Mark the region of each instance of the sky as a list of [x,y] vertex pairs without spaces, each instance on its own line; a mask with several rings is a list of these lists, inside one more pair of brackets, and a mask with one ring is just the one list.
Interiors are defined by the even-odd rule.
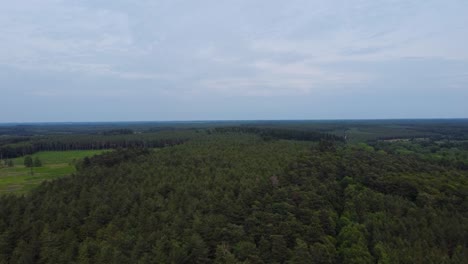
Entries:
[[138,0],[0,0],[0,122],[139,121],[196,120],[319,119],[442,118],[468,118],[468,0],[331,0],[327,1],[305,0],[196,0]]

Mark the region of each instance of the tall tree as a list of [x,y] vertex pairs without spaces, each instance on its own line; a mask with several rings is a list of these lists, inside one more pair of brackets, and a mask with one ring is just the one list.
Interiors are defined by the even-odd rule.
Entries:
[[24,166],[27,167],[33,167],[34,163],[33,165],[33,160],[31,156],[26,156],[24,159]]

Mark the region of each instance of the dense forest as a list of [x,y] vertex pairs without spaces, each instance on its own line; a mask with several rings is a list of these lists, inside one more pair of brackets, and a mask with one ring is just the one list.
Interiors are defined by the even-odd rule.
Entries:
[[110,131],[102,134],[92,135],[67,135],[39,136],[24,138],[13,137],[4,141],[8,144],[0,145],[0,158],[7,159],[32,154],[41,151],[56,151],[102,149],[121,148],[137,147],[157,148],[181,144],[189,138],[194,136],[193,133],[174,132],[147,133],[143,134],[125,133],[121,134],[114,131]]
[[[22,137],[7,137],[0,141],[0,159],[7,159],[31,154],[41,151],[56,151],[79,150],[102,149],[138,147],[153,148],[157,148],[181,144],[189,139],[198,137],[199,130],[194,129],[162,131],[158,132],[136,133],[132,130],[128,129],[114,129],[101,131],[97,134],[82,134]],[[265,139],[290,139],[308,141],[315,141],[323,139],[328,140],[343,140],[341,137],[331,134],[312,131],[307,131],[290,129],[272,128],[244,127],[219,127],[207,130],[208,133],[226,133],[233,132],[258,134]]]
[[68,177],[46,182],[26,195],[0,195],[0,263],[381,263],[468,263],[468,138],[462,138],[459,130],[455,131],[457,140],[443,138],[440,133],[431,138],[419,139],[405,132],[406,138],[392,136],[392,140],[372,139],[366,142],[350,143],[341,136],[319,130],[303,129],[293,126],[226,126],[207,128],[180,129],[141,133],[123,129],[84,135],[36,136],[17,142],[6,141],[0,148],[5,149],[14,146],[44,146],[40,149],[63,150],[98,146],[103,142],[116,150],[102,155],[86,158],[77,164],[77,172]]

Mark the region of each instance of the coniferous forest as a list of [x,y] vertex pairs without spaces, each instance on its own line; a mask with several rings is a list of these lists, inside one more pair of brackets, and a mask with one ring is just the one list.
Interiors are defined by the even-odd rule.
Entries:
[[305,122],[176,124],[127,124],[116,127],[93,125],[50,127],[44,126],[21,128],[22,133],[16,133],[18,127],[1,127],[4,136],[0,137],[0,152],[4,159],[27,155],[46,150],[114,149],[101,155],[85,158],[76,163],[76,172],[68,176],[44,182],[26,194],[6,194],[0,196],[0,263],[354,263],[358,264],[427,263],[468,263],[468,121],[464,121],[340,122],[309,123]]

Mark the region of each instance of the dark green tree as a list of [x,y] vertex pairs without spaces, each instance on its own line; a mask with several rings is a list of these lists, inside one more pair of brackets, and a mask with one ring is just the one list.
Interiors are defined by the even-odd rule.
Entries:
[[216,247],[216,253],[214,263],[219,264],[223,263],[224,264],[233,264],[238,263],[238,261],[234,255],[234,254],[231,253],[227,245],[225,244],[221,244]]
[[362,226],[355,224],[351,224],[344,227],[340,232],[338,236],[339,243],[340,245],[338,249],[341,259],[343,263],[362,264],[368,263],[369,264],[373,262],[372,256],[368,250],[366,243],[367,242],[364,236],[361,231]]
[[294,249],[290,263],[299,264],[305,264],[314,263],[314,259],[310,253],[310,251],[308,245],[304,241],[300,239],[296,239],[296,245]]
[[89,167],[91,164],[90,158],[89,157],[85,157],[83,160],[83,167]]
[[40,158],[36,156],[34,160],[34,167],[42,167],[42,163],[40,159],[38,159]]
[[26,156],[24,159],[24,166],[30,168],[28,167],[33,167],[34,163],[33,164],[33,160],[31,156]]
[[281,235],[271,235],[270,237],[272,246],[271,251],[273,260],[277,262],[282,263],[289,257],[289,251],[283,236]]

